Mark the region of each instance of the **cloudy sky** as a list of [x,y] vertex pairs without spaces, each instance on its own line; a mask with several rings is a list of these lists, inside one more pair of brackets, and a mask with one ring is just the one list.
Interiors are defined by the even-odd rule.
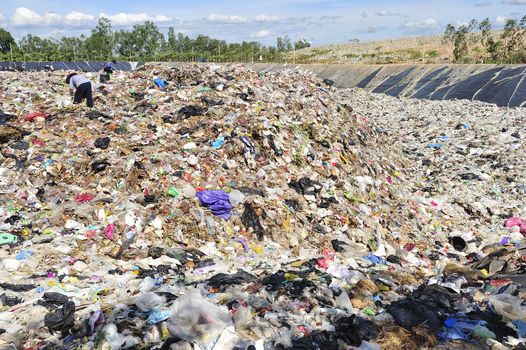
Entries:
[[206,34],[229,41],[258,40],[267,44],[274,44],[277,36],[287,35],[295,40],[304,38],[316,44],[338,43],[354,39],[364,40],[441,33],[448,23],[458,24],[468,22],[471,18],[482,19],[488,16],[496,27],[502,26],[507,18],[520,18],[526,14],[526,0],[368,0],[255,0],[251,1],[231,0],[112,0],[1,0],[0,13],[0,26],[10,31],[17,40],[28,33],[51,37],[71,36],[89,32],[99,17],[105,16],[111,19],[115,29],[131,27],[146,20],[153,20],[165,33],[170,26],[189,35]]

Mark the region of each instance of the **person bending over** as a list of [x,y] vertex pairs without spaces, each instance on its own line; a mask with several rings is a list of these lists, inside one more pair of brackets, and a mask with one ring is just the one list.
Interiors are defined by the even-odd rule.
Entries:
[[110,75],[116,71],[117,69],[115,65],[118,62],[115,60],[111,60],[113,61],[109,61],[104,64],[103,69],[104,72],[110,74]]
[[74,98],[73,103],[77,104],[81,103],[83,99],[86,99],[86,105],[91,108],[94,104],[92,94],[92,85],[91,81],[84,76],[80,74],[76,73],[70,73],[66,78],[66,84],[69,84],[70,94],[74,94]]

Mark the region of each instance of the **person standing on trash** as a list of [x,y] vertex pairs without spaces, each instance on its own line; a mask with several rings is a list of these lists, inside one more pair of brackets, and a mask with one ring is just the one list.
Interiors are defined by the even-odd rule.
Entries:
[[106,73],[110,75],[116,71],[117,69],[115,65],[117,62],[116,60],[112,60],[105,63],[104,62],[103,71]]
[[87,107],[93,107],[94,105],[92,94],[92,85],[91,81],[84,76],[80,74],[76,73],[70,73],[66,78],[66,84],[69,84],[70,94],[74,94],[74,98],[73,103],[77,104],[81,103],[83,99],[86,99],[86,103]]

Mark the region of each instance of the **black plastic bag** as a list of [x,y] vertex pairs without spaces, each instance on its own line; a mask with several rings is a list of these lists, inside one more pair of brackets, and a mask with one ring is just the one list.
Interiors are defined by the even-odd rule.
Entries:
[[243,224],[247,229],[252,228],[259,241],[263,240],[264,234],[264,229],[262,226],[258,216],[255,209],[249,203],[245,203],[244,207],[244,211],[241,218]]
[[280,344],[275,347],[278,350],[339,350],[338,338],[334,332],[323,330],[325,331],[316,331],[312,333],[305,337],[297,339],[292,341],[292,347],[286,347]]
[[16,222],[22,219],[23,218],[18,215],[12,215],[4,220],[4,223],[7,223],[11,225],[15,225]]
[[110,137],[102,137],[104,138],[99,138],[95,140],[94,145],[96,148],[103,149],[107,149],[111,140]]
[[46,327],[53,331],[61,331],[63,336],[69,334],[75,323],[75,305],[73,301],[68,301],[59,308],[54,311],[49,313],[45,315],[44,319],[44,323]]
[[420,286],[413,294],[414,297],[420,301],[423,301],[431,303],[441,310],[441,313],[457,311],[453,309],[455,304],[460,298],[460,295],[458,293],[454,292],[449,289],[439,285],[433,284],[434,285],[423,286],[425,285]]
[[7,296],[4,292],[4,294],[0,295],[0,301],[3,306],[14,306],[19,304],[23,302],[24,301],[20,298],[16,297],[11,297]]
[[316,288],[316,284],[313,282],[307,279],[301,278],[303,279],[296,280],[289,282],[286,283],[286,287],[290,295],[294,297],[298,297],[302,296],[305,289],[307,289],[307,290]]
[[0,125],[6,124],[6,123],[12,119],[16,119],[16,116],[14,115],[2,113],[0,113]]
[[304,178],[301,178],[297,181],[292,181],[289,183],[289,187],[293,188],[297,193],[305,195],[316,195],[321,192],[322,186],[319,182],[314,181],[306,177],[302,177]]
[[87,113],[86,112],[86,117],[92,120],[100,118],[107,119],[112,119],[112,117],[108,115],[98,111],[91,111]]
[[50,310],[51,310],[44,318],[44,324],[52,331],[60,331],[64,337],[69,334],[75,323],[75,306],[74,302],[70,301],[67,296],[59,293],[48,292],[43,294],[43,300],[38,301],[37,304],[44,306]]
[[442,326],[442,320],[439,315],[439,311],[435,305],[418,300],[406,299],[392,303],[387,309],[387,312],[394,318],[397,324],[409,330],[413,329],[415,327],[422,326],[434,331],[438,331]]
[[110,164],[109,162],[105,161],[96,161],[91,164],[91,169],[96,173],[98,173],[104,171]]
[[256,278],[251,274],[247,272],[242,270],[238,270],[235,274],[228,274],[220,273],[212,277],[206,281],[206,284],[213,288],[218,288],[222,286],[235,284],[236,285],[244,283],[248,283],[256,281]]
[[335,252],[341,252],[345,251],[345,247],[349,245],[346,242],[335,239],[331,241],[332,246]]
[[193,116],[203,115],[205,114],[205,110],[198,106],[193,105],[189,105],[189,106],[182,107],[178,112],[178,117],[181,119],[187,119]]
[[358,318],[354,315],[348,317],[343,317],[337,320],[335,326],[335,331],[342,341],[349,345],[355,346],[357,347],[361,345],[362,341],[366,340],[367,341],[374,339],[378,336],[378,329],[376,325],[371,321],[361,318]]
[[68,297],[65,295],[60,293],[52,292],[46,292],[43,296],[43,300],[40,300],[36,303],[39,305],[45,306],[46,308],[51,309],[64,304],[68,301]]
[[267,286],[267,290],[271,291],[275,291],[279,289],[282,285],[285,280],[285,272],[281,270],[280,271],[265,277],[261,279],[260,283],[266,286]]
[[22,284],[18,285],[7,283],[0,283],[0,286],[1,288],[17,292],[26,292],[36,288],[36,285],[26,284]]

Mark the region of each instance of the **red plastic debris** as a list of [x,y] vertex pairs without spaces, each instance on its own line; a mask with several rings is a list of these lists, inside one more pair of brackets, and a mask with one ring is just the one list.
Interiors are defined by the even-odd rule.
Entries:
[[24,117],[25,122],[26,121],[32,122],[34,119],[40,117],[44,118],[48,118],[49,116],[49,115],[43,112],[36,112],[28,114]]

